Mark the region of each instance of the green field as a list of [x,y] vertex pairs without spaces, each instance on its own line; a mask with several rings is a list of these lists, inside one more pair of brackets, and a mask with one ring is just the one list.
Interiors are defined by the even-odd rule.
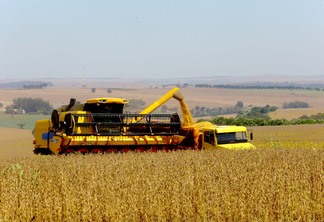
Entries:
[[19,124],[23,124],[23,129],[27,129],[32,130],[34,127],[35,121],[41,119],[48,119],[51,117],[48,115],[40,115],[20,114],[16,114],[10,115],[12,114],[7,114],[4,112],[0,112],[0,127],[9,128],[20,128]]

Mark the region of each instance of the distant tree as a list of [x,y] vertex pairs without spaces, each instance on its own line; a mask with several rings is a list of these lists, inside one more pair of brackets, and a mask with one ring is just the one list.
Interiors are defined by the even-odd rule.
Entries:
[[96,88],[92,88],[91,91],[93,93],[97,92],[96,91]]
[[195,117],[212,116],[222,115],[227,114],[238,114],[240,110],[238,108],[234,107],[227,107],[221,108],[223,107],[213,108],[207,107],[201,106],[203,107],[197,106],[194,107],[194,108],[190,110],[191,114]]
[[142,109],[145,104],[146,104],[145,101],[144,101],[140,99],[131,99],[128,104],[127,109],[130,110]]
[[166,113],[168,108],[167,107],[166,105],[162,105],[161,110],[162,113]]
[[283,104],[283,109],[296,108],[309,108],[309,104],[305,102],[301,101],[295,101],[293,102],[288,102],[287,104],[287,102]]
[[241,112],[236,116],[239,118],[256,119],[254,118],[265,119],[270,119],[268,113],[277,110],[277,107],[268,105],[267,105],[263,107],[252,107],[252,109],[250,111],[246,112]]
[[112,93],[112,89],[107,89],[107,93],[110,94]]
[[14,109],[13,106],[6,106],[5,111],[5,113],[10,114],[11,114],[11,118],[13,118],[14,113]]
[[10,106],[6,107],[6,113],[12,113],[17,112],[14,110],[23,110],[27,113],[41,113],[45,115],[47,115],[51,113],[53,109],[53,107],[46,101],[40,98],[34,98],[36,99],[30,98],[17,98],[13,100],[13,104]]
[[242,101],[238,101],[235,106],[236,108],[240,109],[244,107],[244,105]]
[[3,108],[3,104],[1,102],[0,104],[0,108]]

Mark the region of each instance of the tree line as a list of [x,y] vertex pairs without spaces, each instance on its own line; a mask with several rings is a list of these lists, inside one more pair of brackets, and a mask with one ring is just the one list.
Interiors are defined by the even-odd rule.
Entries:
[[208,121],[214,124],[219,125],[228,125],[249,126],[264,126],[285,125],[289,125],[310,124],[323,124],[324,122],[324,113],[319,113],[319,114],[308,116],[303,116],[296,119],[291,120],[283,119],[276,119],[254,118],[247,118],[245,117],[233,118],[217,117],[209,119],[199,119],[198,122],[204,121]]
[[194,87],[201,88],[218,88],[237,89],[268,89],[295,90],[301,90],[320,91],[324,91],[324,88],[320,87],[303,86],[289,85],[239,85],[219,84],[215,85],[207,84],[195,84]]
[[[218,108],[214,109],[196,106],[192,111],[193,115],[199,113],[205,116],[215,116],[209,119],[201,119],[197,121],[209,121],[215,124],[224,125],[234,125],[255,126],[278,125],[312,124],[324,123],[324,113],[308,116],[305,115],[297,119],[290,120],[284,119],[271,119],[268,114],[278,109],[277,107],[268,105],[261,107],[244,107],[243,101],[238,101],[235,106],[227,109],[225,108]],[[25,113],[40,114],[48,115],[52,112],[53,108],[48,102],[40,98],[17,98],[13,100],[13,104],[6,107],[6,113],[13,114],[19,110],[24,110]],[[145,106],[145,102],[142,100],[130,100],[129,107],[127,107],[132,109],[130,111],[136,109],[141,109]],[[287,103],[285,102],[286,108],[308,107],[307,103],[299,101]],[[236,117],[228,118],[216,116],[220,113],[223,114],[227,111],[232,111],[237,113]],[[178,112],[177,107],[173,108],[168,108],[165,104],[161,108],[161,112]]]
[[[277,110],[279,107],[267,105],[262,107],[257,106],[251,107],[253,106],[245,107],[242,101],[238,101],[234,106],[229,107],[225,107],[211,108],[203,106],[197,106],[190,110],[191,113],[193,117],[194,117],[216,116],[221,115],[236,114],[239,119],[239,117],[254,118],[259,118],[270,119],[269,115],[268,114]],[[282,104],[282,108],[284,109],[297,108],[309,108],[309,104],[307,102],[299,101],[294,101],[290,102],[286,102]]]
[[42,114],[47,115],[51,113],[53,109],[52,105],[49,104],[49,102],[44,100],[40,98],[23,98],[19,98],[13,99],[13,104],[5,108],[6,112],[6,113],[10,114],[21,113],[25,113]]

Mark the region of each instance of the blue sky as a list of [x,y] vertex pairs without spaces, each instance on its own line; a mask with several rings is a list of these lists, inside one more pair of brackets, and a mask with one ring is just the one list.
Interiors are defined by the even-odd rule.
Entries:
[[205,76],[284,75],[324,75],[324,0],[166,0],[162,1],[146,0],[98,0],[94,1],[76,0],[0,0],[0,79],[54,77],[102,77],[113,78],[117,77],[160,78],[180,78]]

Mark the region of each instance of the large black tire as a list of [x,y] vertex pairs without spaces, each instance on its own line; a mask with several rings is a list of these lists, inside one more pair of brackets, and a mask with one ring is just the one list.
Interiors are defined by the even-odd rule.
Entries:
[[53,153],[50,149],[46,148],[35,148],[33,152],[35,153],[33,154],[40,155],[53,155]]

